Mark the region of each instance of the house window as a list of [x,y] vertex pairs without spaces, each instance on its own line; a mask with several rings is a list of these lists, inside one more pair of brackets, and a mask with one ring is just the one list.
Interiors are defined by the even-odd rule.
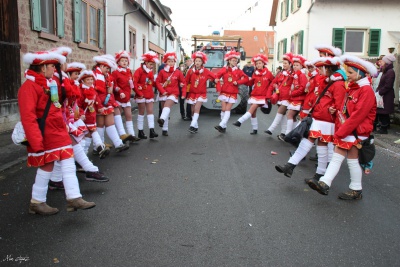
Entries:
[[136,2],[140,4],[144,10],[146,10],[147,4],[147,0],[136,0]]
[[[151,23],[151,29],[154,33],[155,31],[155,25]],[[155,19],[155,14],[152,12],[151,11],[151,16],[154,21]]]
[[51,0],[42,0],[40,1],[41,21],[42,31],[51,34],[55,34],[56,17],[55,5],[55,1]]
[[301,6],[301,4],[302,0],[291,0],[291,12],[293,13],[297,11]]
[[303,31],[299,31],[299,32],[293,35],[292,34],[291,41],[291,46],[290,51],[295,54],[303,54]]
[[268,53],[269,55],[273,55],[274,53],[274,48],[268,48]]
[[343,52],[351,53],[356,54],[363,56],[379,56],[380,52],[380,37],[381,29],[364,29],[338,28],[334,28],[333,31],[332,44],[337,47],[343,50]]
[[82,28],[81,35],[82,33],[81,39],[83,44],[84,43],[95,46],[98,46],[98,9],[88,3],[89,2],[82,1],[82,7],[81,11],[82,21]]
[[282,60],[282,56],[286,53],[287,45],[287,40],[286,38],[282,40],[278,43],[278,56],[277,54],[278,58],[277,57],[278,61],[281,61]]
[[281,19],[282,21],[286,19],[289,15],[289,0],[282,0],[281,5]]
[[131,54],[133,58],[136,58],[136,30],[130,27],[129,30],[129,51]]

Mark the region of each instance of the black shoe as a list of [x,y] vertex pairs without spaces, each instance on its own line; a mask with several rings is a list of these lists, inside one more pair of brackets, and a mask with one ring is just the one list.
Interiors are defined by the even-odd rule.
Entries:
[[109,180],[104,174],[98,171],[96,172],[86,172],[85,180],[89,181],[98,182],[108,182]]
[[306,178],[305,181],[306,184],[309,184],[313,181],[318,182],[319,180],[323,175],[321,174],[315,173],[313,177],[311,178]]
[[183,120],[186,121],[191,121],[193,119],[189,117],[184,117]]
[[285,134],[282,133],[277,136],[279,140],[284,141],[285,141],[284,138],[285,138]]
[[218,125],[214,127],[215,129],[221,133],[225,133],[226,132],[226,128],[222,128],[222,127]]
[[102,147],[104,146],[100,146],[96,149],[98,153],[100,159],[104,159],[105,157],[109,155],[110,151],[110,149],[106,146]]
[[286,163],[284,166],[278,165],[275,166],[275,168],[278,172],[282,173],[287,177],[291,178],[291,176],[295,167],[297,166],[295,165],[290,163]]
[[314,156],[310,156],[309,159],[311,161],[318,161],[318,155],[317,154]]
[[189,132],[193,134],[196,133],[197,133],[197,132],[196,128],[195,128],[191,126],[190,127],[188,130]]
[[164,131],[163,129],[162,134],[164,136],[168,136],[168,131]]
[[256,135],[258,131],[256,130],[252,130],[254,131],[250,132],[251,135]]
[[157,121],[160,127],[163,127],[165,121],[164,120],[164,119],[159,118]]
[[321,181],[317,181],[312,179],[308,184],[311,189],[315,190],[319,193],[323,195],[328,195],[329,191],[329,186],[325,184],[325,183]]
[[119,153],[121,152],[129,149],[129,145],[123,144],[121,144],[121,145],[115,148],[115,150],[118,154]]
[[193,128],[195,129],[195,133],[199,132],[198,131],[198,128]]
[[266,133],[269,135],[272,135],[272,132],[268,130],[264,131]]
[[232,124],[235,126],[240,127],[241,125],[242,124],[238,121],[237,121]]
[[343,193],[340,193],[338,196],[339,199],[346,200],[358,200],[362,199],[362,190],[351,190],[350,188],[350,190]]
[[141,139],[147,139],[148,138],[145,134],[143,130],[139,130],[138,138],[139,137]]
[[62,181],[58,182],[55,182],[50,180],[48,186],[50,190],[63,190],[65,189]]
[[154,128],[151,128],[150,131],[150,138],[154,138],[159,136],[158,135],[155,131]]
[[132,134],[129,140],[129,141],[134,142],[140,141],[142,139],[133,135]]

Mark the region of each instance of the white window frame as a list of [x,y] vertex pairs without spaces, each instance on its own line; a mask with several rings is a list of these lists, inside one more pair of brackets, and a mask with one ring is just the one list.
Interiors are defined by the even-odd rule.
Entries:
[[[368,54],[368,49],[369,49],[368,45],[369,29],[365,28],[349,27],[347,27],[346,29],[345,27],[344,40],[343,46],[345,51],[354,55],[364,56]],[[362,51],[360,52],[356,52],[348,51],[346,46],[347,44],[347,36],[348,32],[361,32],[365,33],[363,35],[362,46],[363,44]]]

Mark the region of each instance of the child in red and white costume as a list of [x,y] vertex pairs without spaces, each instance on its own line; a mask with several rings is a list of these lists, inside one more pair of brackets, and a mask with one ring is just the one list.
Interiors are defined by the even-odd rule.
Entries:
[[[331,114],[337,114],[336,119],[336,131],[334,137],[335,151],[325,174],[319,181],[314,181],[308,185],[313,189],[324,195],[328,194],[333,180],[339,171],[342,163],[346,156],[349,169],[351,182],[349,186],[350,190],[346,192],[339,194],[339,198],[345,200],[357,200],[362,198],[362,170],[358,160],[358,150],[357,145],[360,141],[368,138],[373,130],[373,124],[376,114],[376,99],[370,81],[366,75],[368,74],[372,76],[377,73],[376,67],[371,63],[357,57],[350,55],[344,55],[340,58],[347,66],[347,73],[349,81],[346,97],[339,108],[332,107],[328,108]],[[359,138],[357,140],[353,133],[354,130]]]
[[190,126],[191,127],[187,130],[191,133],[198,133],[198,120],[201,108],[203,103],[207,101],[207,81],[210,80],[214,81],[216,77],[210,70],[204,67],[207,61],[207,55],[200,51],[198,51],[192,54],[192,58],[194,62],[194,67],[188,70],[186,77],[186,83],[187,89],[182,91],[189,92],[187,99],[187,103],[192,105],[191,112],[192,110],[192,120]]
[[309,61],[307,61],[304,63],[308,70],[307,77],[308,77],[308,81],[306,85],[306,89],[305,90],[307,94],[303,102],[302,108],[299,114],[300,118],[302,119],[308,116],[310,110],[314,103],[317,98],[318,90],[318,84],[320,77],[318,69]]
[[[159,126],[162,127],[162,136],[168,136],[168,123],[170,111],[171,107],[178,102],[179,94],[179,86],[184,87],[185,85],[185,79],[181,71],[175,66],[177,59],[176,52],[168,52],[163,56],[163,61],[166,65],[158,74],[156,81],[157,88],[161,95],[158,100],[161,102],[162,112],[160,117],[158,120]],[[182,99],[186,99],[186,92],[184,89],[182,92]]]
[[310,179],[306,179],[307,183],[314,179],[319,179],[325,173],[328,162],[328,143],[333,141],[333,137],[335,128],[335,114],[329,113],[329,108],[333,108],[337,109],[340,107],[345,95],[345,83],[346,75],[341,71],[340,66],[341,62],[338,57],[328,58],[316,58],[312,63],[320,69],[320,74],[325,76],[324,84],[320,85],[323,88],[318,92],[319,97],[329,84],[329,88],[321,98],[318,104],[313,106],[312,121],[309,132],[308,138],[303,138],[294,154],[284,166],[280,165],[276,165],[275,167],[278,172],[284,173],[284,176],[291,177],[293,170],[308,153],[311,149],[315,141],[318,140],[317,146],[318,162],[318,166],[314,177]]
[[105,55],[101,56],[95,56],[93,59],[96,64],[94,71],[95,79],[95,89],[97,93],[97,97],[95,103],[97,115],[96,121],[97,125],[97,130],[103,142],[104,142],[104,132],[106,131],[108,136],[114,144],[116,152],[121,152],[129,149],[129,146],[123,143],[123,141],[128,141],[128,138],[121,140],[114,123],[114,108],[119,106],[115,99],[113,94],[114,84],[113,78],[109,73],[111,69],[116,69],[116,64],[113,60],[112,56]]
[[271,82],[273,81],[274,77],[267,67],[268,59],[264,54],[258,54],[251,59],[256,69],[249,81],[246,85],[254,87],[247,103],[251,105],[249,109],[243,116],[239,118],[237,122],[233,123],[234,126],[240,127],[243,122],[250,118],[251,118],[252,132],[249,134],[257,134],[258,128],[258,121],[256,115],[257,109],[260,107],[268,107],[268,103],[266,102],[268,90]]
[[287,53],[283,55],[282,64],[283,70],[278,74],[270,85],[268,89],[268,95],[277,94],[279,96],[277,104],[278,104],[278,110],[274,119],[274,120],[270,126],[265,132],[270,135],[272,135],[272,133],[279,124],[281,124],[281,134],[277,136],[280,140],[284,140],[285,132],[286,134],[287,117],[285,116],[288,105],[289,107],[290,92],[293,79],[292,74],[292,68],[293,60],[292,62],[293,53]]
[[287,108],[287,122],[286,131],[285,135],[292,131],[294,127],[294,120],[300,110],[307,93],[306,92],[306,86],[308,81],[306,76],[303,72],[303,68],[306,68],[305,63],[306,59],[300,55],[293,55],[292,59],[293,63],[293,70],[292,75],[293,79],[290,91],[289,105]]
[[221,102],[221,122],[216,126],[214,128],[221,133],[225,133],[228,121],[230,117],[232,106],[236,103],[239,90],[238,86],[242,84],[246,84],[249,80],[248,76],[240,69],[237,67],[238,61],[240,58],[240,52],[230,51],[225,55],[224,59],[227,63],[227,66],[221,69],[216,75],[217,90],[219,91],[219,96],[218,98]]
[[33,167],[38,167],[38,169],[32,191],[32,197],[29,208],[29,213],[35,214],[48,215],[56,214],[59,210],[51,207],[46,204],[46,197],[48,189],[48,184],[53,171],[54,161],[60,161],[63,179],[67,201],[67,210],[72,211],[79,209],[86,209],[94,207],[96,203],[84,201],[80,193],[75,164],[73,158],[73,151],[65,122],[59,105],[51,104],[45,122],[45,128],[43,134],[36,119],[43,117],[45,108],[50,100],[49,85],[49,81],[53,76],[55,68],[55,64],[65,62],[65,57],[57,53],[47,52],[26,53],[23,57],[24,63],[28,64],[29,68],[26,73],[27,80],[24,82],[18,92],[18,102],[20,110],[21,121],[25,131],[26,137],[29,143],[27,147],[28,155],[28,166]]
[[[132,142],[138,141],[141,139],[136,137],[133,124],[130,97],[134,86],[132,78],[132,73],[129,67],[131,55],[129,52],[122,50],[115,54],[115,60],[118,65],[117,69],[111,73],[114,80],[114,95],[115,99],[119,106],[114,108],[114,118],[116,127],[121,139],[124,140],[128,140]],[[121,115],[123,109],[126,121],[125,123],[128,134],[126,132],[123,123]]]
[[139,138],[144,139],[149,138],[144,133],[143,129],[144,125],[144,116],[146,111],[147,116],[147,120],[150,133],[150,138],[154,138],[159,136],[154,129],[154,116],[153,112],[154,104],[154,92],[155,82],[153,68],[154,70],[155,64],[159,63],[158,56],[155,52],[150,51],[142,55],[141,59],[143,62],[139,68],[135,71],[134,75],[134,79],[135,101],[138,105],[138,114],[137,123],[139,134]]

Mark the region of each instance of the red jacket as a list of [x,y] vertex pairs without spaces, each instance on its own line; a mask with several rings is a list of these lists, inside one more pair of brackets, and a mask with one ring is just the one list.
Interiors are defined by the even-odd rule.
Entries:
[[246,85],[252,86],[254,85],[253,89],[251,93],[251,96],[255,97],[259,97],[270,98],[271,96],[268,97],[267,94],[270,84],[274,79],[274,77],[270,71],[266,68],[262,69],[264,70],[255,70],[250,81]]
[[319,83],[320,76],[318,70],[315,70],[315,73],[308,73],[309,79],[309,80],[306,86],[306,90],[307,94],[303,102],[303,110],[308,110],[314,105],[317,95],[315,92],[318,92]]
[[202,94],[207,93],[207,80],[215,80],[216,76],[210,70],[203,67],[199,70],[195,70],[195,68],[192,68],[187,72],[186,77],[186,87],[187,85],[186,91],[189,91],[190,93],[197,94]]
[[78,99],[78,104],[80,111],[80,115],[85,115],[86,118],[85,118],[84,122],[89,125],[92,125],[96,123],[96,112],[99,108],[99,105],[97,103],[98,95],[94,87],[89,87],[81,83],[80,88],[81,92],[81,96],[79,100]]
[[[235,94],[239,93],[238,85],[245,84],[249,81],[248,76],[240,69],[236,67],[233,69],[230,67],[223,67],[216,75],[217,79],[221,79],[222,77],[223,83],[221,86],[221,82],[219,82],[221,90],[220,93]],[[232,84],[235,80],[237,83],[237,85]]]
[[279,73],[271,83],[268,89],[267,97],[268,96],[272,96],[275,90],[275,85],[278,86],[279,101],[285,100],[289,100],[290,98],[290,90],[292,82],[291,71],[286,71],[284,70]]
[[[139,98],[143,97],[147,99],[155,98],[154,97],[154,93],[153,88],[155,85],[154,76],[153,71],[149,71],[148,74],[143,68],[143,64],[135,71],[134,76],[134,84],[135,98]],[[143,89],[138,89],[141,88]]]
[[293,102],[303,102],[306,96],[306,86],[308,81],[306,75],[299,70],[299,71],[292,73],[293,80],[292,81],[292,86],[290,92],[290,101]]
[[[335,81],[333,83],[322,97],[319,102],[313,109],[312,117],[315,119],[332,123],[336,123],[335,122],[336,115],[329,112],[329,107],[332,107],[338,110],[341,106],[346,92],[345,86],[344,79],[340,74],[336,72],[336,73],[332,75]],[[327,77],[325,76],[321,76],[319,90],[317,99],[327,85],[327,81],[322,79]]]
[[106,99],[108,93],[107,90],[108,87],[112,87],[114,88],[115,83],[113,77],[110,75],[105,76],[98,67],[93,71],[94,73],[96,78],[95,79],[95,88],[97,92],[98,97],[97,98],[97,105],[98,109],[100,109],[104,107],[117,107],[119,106],[115,101],[113,94],[111,94],[108,102],[106,106],[104,103]]
[[355,83],[349,83],[349,87],[345,98],[338,112],[342,112],[345,104],[347,103],[346,107],[349,115],[348,119],[345,114],[343,114],[346,119],[342,125],[338,118],[337,120],[335,131],[335,138],[342,139],[347,136],[351,136],[353,131],[356,130],[358,136],[369,136],[373,130],[373,124],[376,114],[376,100],[374,92],[370,85],[368,78],[364,78]]
[[29,145],[27,149],[29,153],[34,153],[63,147],[71,144],[71,140],[69,136],[65,122],[62,115],[61,109],[56,107],[53,103],[51,103],[47,117],[45,121],[45,127],[44,136],[42,136],[37,120],[43,116],[46,105],[50,96],[46,94],[42,86],[30,80],[26,80],[19,89],[18,94],[18,102],[21,120]]
[[[185,78],[180,70],[174,67],[174,68],[167,72],[168,67],[166,67],[160,71],[157,77],[156,82],[156,86],[160,93],[163,94],[166,92],[168,96],[173,95],[179,98],[180,92],[179,87],[181,83],[184,85],[183,88],[186,86]],[[182,97],[186,97],[186,91],[182,89]]]
[[[130,101],[130,97],[132,89],[129,81],[131,81],[132,85],[133,85],[132,77],[132,73],[130,69],[128,68],[123,68],[119,67],[114,71],[112,72],[112,76],[114,80],[115,84],[114,85],[114,96],[115,100],[121,103],[127,103]],[[121,93],[125,93],[125,97],[121,99]]]

